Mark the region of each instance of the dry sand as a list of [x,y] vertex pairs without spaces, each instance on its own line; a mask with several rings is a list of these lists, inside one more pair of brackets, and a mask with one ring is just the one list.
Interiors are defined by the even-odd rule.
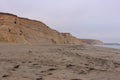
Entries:
[[114,49],[103,48],[91,46],[75,45],[18,45],[4,44],[0,44],[0,80],[120,80],[120,50]]

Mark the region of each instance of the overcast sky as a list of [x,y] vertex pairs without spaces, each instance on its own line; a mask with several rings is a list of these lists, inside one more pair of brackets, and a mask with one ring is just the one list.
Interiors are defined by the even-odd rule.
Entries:
[[11,13],[15,14],[19,16],[41,21],[47,24],[48,26],[61,32],[69,32],[73,34],[75,36],[79,38],[86,38],[97,39],[101,40],[105,42],[120,42],[120,0],[0,0],[0,12],[4,12]]

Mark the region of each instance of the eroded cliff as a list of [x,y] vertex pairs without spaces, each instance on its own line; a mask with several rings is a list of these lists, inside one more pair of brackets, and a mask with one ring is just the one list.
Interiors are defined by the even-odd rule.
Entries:
[[28,44],[28,43],[32,44],[36,43],[39,44],[37,43],[44,44],[53,44],[51,43],[58,44],[84,44],[85,42],[81,40],[77,39],[79,38],[74,37],[69,33],[61,33],[48,27],[48,26],[43,23],[42,22],[28,19],[19,17],[15,15],[7,13],[0,13],[0,41],[2,42],[17,43],[21,43]]

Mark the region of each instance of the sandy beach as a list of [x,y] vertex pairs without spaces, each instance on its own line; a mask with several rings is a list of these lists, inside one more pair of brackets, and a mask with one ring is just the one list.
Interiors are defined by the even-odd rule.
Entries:
[[97,47],[93,46],[77,45],[19,45],[13,44],[15,45],[9,44],[0,44],[0,80],[120,80],[120,50],[107,48]]

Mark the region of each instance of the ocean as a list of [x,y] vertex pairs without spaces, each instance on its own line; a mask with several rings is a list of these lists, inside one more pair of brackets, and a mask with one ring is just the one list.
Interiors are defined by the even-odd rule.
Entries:
[[97,45],[97,46],[110,48],[119,49],[120,49],[120,45]]

